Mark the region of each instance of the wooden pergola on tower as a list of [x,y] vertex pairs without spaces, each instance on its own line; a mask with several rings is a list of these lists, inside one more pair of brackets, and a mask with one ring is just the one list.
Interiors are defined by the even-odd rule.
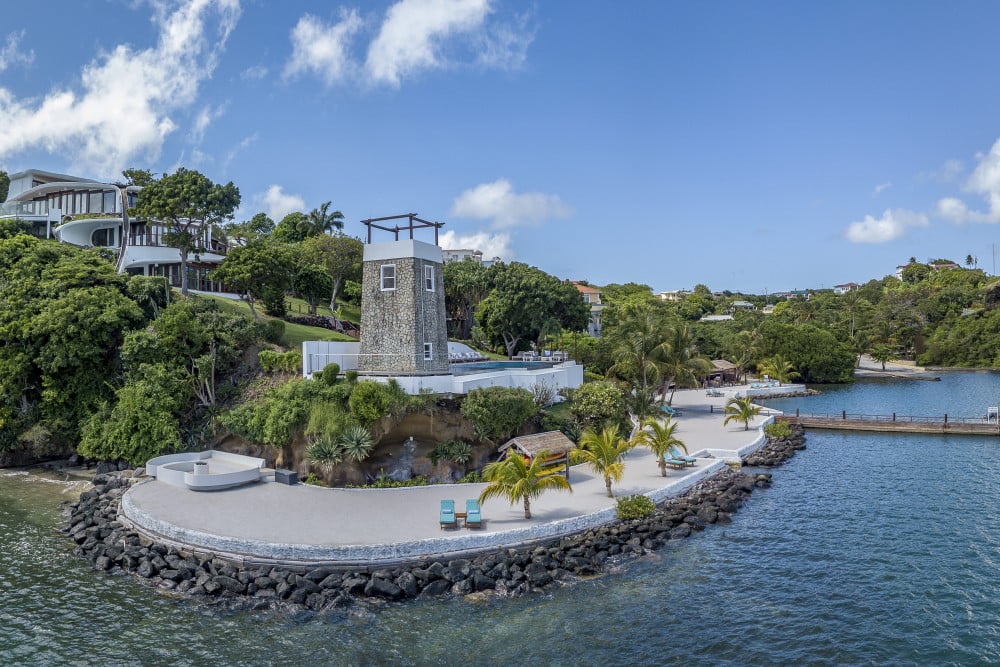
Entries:
[[559,431],[552,431],[530,435],[515,437],[500,447],[499,451],[506,451],[508,456],[523,456],[528,466],[533,459],[543,452],[546,453],[545,465],[554,468],[558,466],[562,467],[559,473],[568,479],[569,467],[569,454],[576,446],[566,435]]
[[[414,240],[414,229],[434,228],[434,245],[439,245],[439,230],[446,223],[432,222],[419,218],[417,213],[408,213],[399,215],[368,219],[360,221],[367,227],[367,243],[372,243],[372,228],[394,233],[396,242],[400,240],[399,235],[400,231],[408,231],[410,240]],[[398,225],[386,226],[375,223],[407,219],[409,224],[403,226]]]

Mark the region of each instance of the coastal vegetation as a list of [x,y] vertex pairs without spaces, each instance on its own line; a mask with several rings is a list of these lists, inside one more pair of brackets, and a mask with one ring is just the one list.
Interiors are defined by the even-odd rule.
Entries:
[[481,474],[487,485],[478,497],[480,503],[494,497],[503,497],[512,503],[523,502],[525,519],[531,519],[530,502],[548,490],[564,490],[572,492],[572,488],[567,478],[562,475],[557,468],[546,463],[548,452],[542,451],[529,460],[512,450],[508,450],[508,454],[500,460],[486,465]]
[[688,450],[685,444],[675,435],[678,424],[668,417],[662,420],[651,418],[643,419],[642,426],[633,437],[636,445],[648,447],[656,458],[662,476],[666,476],[667,463],[666,459],[674,449],[682,449],[686,454]]
[[603,476],[608,498],[613,497],[612,483],[620,481],[623,477],[625,465],[623,460],[626,453],[635,447],[637,443],[622,436],[616,426],[610,425],[603,428],[598,432],[592,429],[586,430],[581,436],[577,448],[571,451],[570,458],[573,463],[585,463],[598,474]]

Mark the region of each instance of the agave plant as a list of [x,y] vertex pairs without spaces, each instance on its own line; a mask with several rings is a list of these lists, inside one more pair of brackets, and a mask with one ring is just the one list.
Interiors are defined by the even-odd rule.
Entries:
[[316,465],[327,473],[344,460],[345,452],[339,441],[329,437],[320,437],[307,447],[306,452],[306,456],[310,463]]
[[358,462],[362,461],[369,456],[374,446],[374,440],[371,431],[367,428],[359,424],[354,424],[349,426],[342,432],[337,440],[337,444],[342,448],[345,458]]

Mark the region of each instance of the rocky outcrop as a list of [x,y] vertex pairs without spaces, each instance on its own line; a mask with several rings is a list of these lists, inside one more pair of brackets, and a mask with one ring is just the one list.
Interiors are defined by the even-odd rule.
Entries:
[[295,569],[279,566],[241,566],[210,555],[193,554],[149,540],[118,522],[118,507],[122,496],[137,477],[132,471],[96,475],[93,489],[81,495],[79,502],[65,506],[66,532],[76,545],[75,553],[91,561],[99,571],[130,573],[163,590],[178,594],[210,597],[252,608],[304,607],[315,611],[345,608],[355,604],[443,596],[481,594],[515,597],[601,573],[611,565],[643,555],[718,523],[727,523],[755,488],[770,486],[770,474],[751,475],[728,469],[695,485],[682,496],[671,498],[646,518],[619,521],[549,543],[518,549],[501,549],[472,557],[448,559],[405,566],[366,570],[322,566]]
[[791,430],[791,435],[785,438],[773,438],[769,437],[765,445],[743,459],[743,465],[753,467],[772,467],[781,465],[795,454],[795,452],[806,448],[804,430],[801,424],[789,423]]

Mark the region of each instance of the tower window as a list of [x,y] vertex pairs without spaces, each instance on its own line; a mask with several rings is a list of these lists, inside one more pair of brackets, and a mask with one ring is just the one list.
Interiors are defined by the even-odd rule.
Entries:
[[396,267],[394,264],[386,264],[380,266],[381,290],[383,291],[396,290],[396,275],[395,271]]
[[434,266],[425,266],[424,271],[425,289],[428,291],[434,291]]
[[425,361],[429,361],[433,360],[433,343],[424,343],[423,348],[423,358]]

